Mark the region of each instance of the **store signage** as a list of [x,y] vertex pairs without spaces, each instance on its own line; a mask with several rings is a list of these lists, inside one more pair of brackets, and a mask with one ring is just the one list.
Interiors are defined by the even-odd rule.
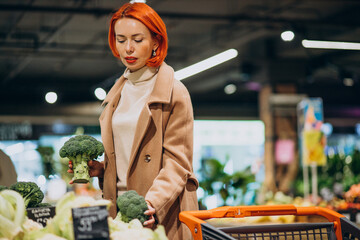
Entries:
[[315,165],[318,166],[322,166],[326,165],[326,154],[325,156],[326,136],[322,131],[323,119],[323,104],[321,98],[311,98],[309,99],[305,99],[299,103],[298,107],[299,137],[300,135],[301,149],[302,161],[305,166]]
[[86,239],[109,240],[109,235],[108,222],[107,220],[108,216],[108,212],[105,206],[94,206],[92,207],[73,208],[72,211],[74,234],[76,240]]
[[31,137],[33,133],[32,125],[30,123],[26,122],[18,124],[0,124],[0,140],[10,140],[27,139],[31,138]]
[[54,217],[55,215],[55,208],[54,206],[50,206],[48,207],[30,208],[27,209],[27,214],[28,218],[34,221],[43,225],[44,226],[46,226],[48,219],[50,219]]

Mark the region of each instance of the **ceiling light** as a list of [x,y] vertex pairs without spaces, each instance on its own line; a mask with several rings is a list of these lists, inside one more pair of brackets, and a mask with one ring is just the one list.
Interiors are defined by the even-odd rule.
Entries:
[[354,85],[354,80],[351,78],[345,78],[343,79],[343,83],[345,86],[349,86],[350,87]]
[[104,100],[106,96],[106,91],[102,88],[98,87],[100,88],[96,88],[94,92],[95,96],[100,100]]
[[146,0],[131,0],[130,3],[146,3]]
[[291,41],[293,40],[295,36],[294,32],[290,31],[285,31],[281,33],[281,37],[283,41]]
[[224,87],[224,92],[229,95],[235,93],[237,89],[237,86],[234,84],[229,84]]
[[225,51],[214,56],[182,69],[175,72],[175,78],[178,80],[182,80],[186,78],[206,70],[222,63],[234,58],[238,55],[238,51],[235,49],[230,49]]
[[57,100],[57,94],[54,92],[49,92],[45,95],[45,99],[48,103],[52,104],[56,102]]
[[304,39],[302,42],[303,47],[308,48],[330,49],[334,49],[351,50],[360,50],[360,43],[350,42],[344,42],[330,41],[326,41],[310,40]]

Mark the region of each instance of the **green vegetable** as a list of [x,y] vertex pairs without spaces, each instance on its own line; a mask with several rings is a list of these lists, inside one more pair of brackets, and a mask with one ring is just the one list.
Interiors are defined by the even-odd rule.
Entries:
[[32,182],[18,182],[10,186],[10,189],[15,191],[19,193],[24,199],[25,203],[25,207],[28,208],[37,207],[42,201],[44,197],[43,193],[36,183]]
[[74,176],[73,181],[76,183],[85,183],[89,182],[90,177],[88,171],[88,167],[87,163],[89,160],[93,160],[100,156],[104,153],[104,149],[103,144],[95,139],[94,137],[86,135],[79,135],[69,139],[69,140],[65,142],[59,153],[61,158],[65,158],[65,157],[69,158],[72,162],[73,166]]
[[36,206],[39,207],[52,207],[53,205],[49,203],[40,203]]
[[130,190],[119,196],[118,195],[117,201],[117,205],[119,209],[119,211],[121,215],[121,220],[127,223],[134,219],[138,219],[142,223],[149,219],[149,216],[144,214],[144,213],[148,208],[147,204],[144,198],[145,197],[140,196],[136,191],[132,190]]
[[21,227],[25,220],[25,207],[24,200],[19,193],[12,190],[4,190],[0,192],[0,238],[13,239],[17,236],[23,232]]
[[2,191],[8,189],[6,186],[0,185],[0,191]]

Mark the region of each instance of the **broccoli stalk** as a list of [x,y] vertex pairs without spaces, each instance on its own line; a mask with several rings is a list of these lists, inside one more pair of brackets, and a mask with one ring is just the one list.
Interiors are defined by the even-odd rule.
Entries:
[[135,190],[130,190],[121,195],[118,196],[117,200],[117,204],[121,216],[121,220],[127,223],[134,219],[137,219],[142,223],[149,219],[149,216],[144,214],[144,213],[148,208],[147,204],[143,196],[139,195],[138,194]]
[[88,183],[90,178],[89,174],[88,161],[96,159],[104,153],[104,149],[103,144],[99,141],[97,141],[94,137],[86,135],[79,135],[69,139],[69,140],[65,142],[59,153],[62,158],[68,157],[67,158],[72,161],[73,169],[74,173],[73,182],[76,183]]

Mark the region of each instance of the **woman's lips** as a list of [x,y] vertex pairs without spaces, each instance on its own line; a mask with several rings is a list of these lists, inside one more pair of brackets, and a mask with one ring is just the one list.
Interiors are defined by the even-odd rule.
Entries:
[[126,57],[125,60],[129,63],[135,63],[137,60],[137,58],[133,57]]

